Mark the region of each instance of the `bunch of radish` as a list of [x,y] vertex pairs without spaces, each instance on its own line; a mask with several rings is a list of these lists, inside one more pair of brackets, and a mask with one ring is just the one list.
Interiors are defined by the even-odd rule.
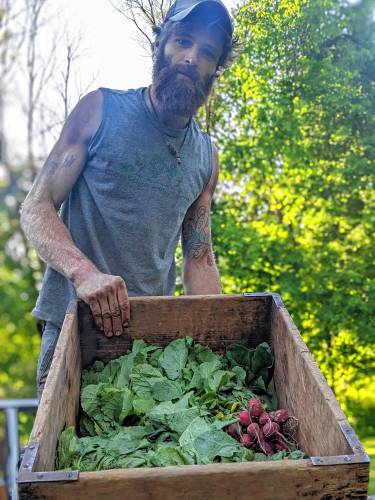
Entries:
[[276,411],[267,412],[259,399],[252,398],[248,402],[246,410],[242,411],[238,414],[238,422],[227,427],[228,434],[238,440],[242,445],[255,451],[270,455],[282,451],[290,452],[296,448],[295,434],[297,423],[297,418],[288,415],[286,409],[280,409]]

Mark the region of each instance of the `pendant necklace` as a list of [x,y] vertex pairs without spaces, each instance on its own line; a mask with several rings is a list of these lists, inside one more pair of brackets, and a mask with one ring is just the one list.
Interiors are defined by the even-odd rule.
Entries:
[[[161,131],[160,131],[163,137],[164,142],[170,153],[176,160],[178,166],[182,165],[181,152],[183,147],[190,127],[190,120],[189,123],[187,127],[182,141],[179,150],[177,150],[174,144],[168,140],[165,136],[166,134]],[[148,95],[152,110],[158,122],[160,123],[160,121],[153,102],[150,89],[148,87]]]

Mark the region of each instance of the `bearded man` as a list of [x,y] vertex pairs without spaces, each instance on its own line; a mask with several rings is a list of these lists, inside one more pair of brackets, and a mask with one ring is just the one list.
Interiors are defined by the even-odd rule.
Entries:
[[129,296],[154,295],[173,295],[175,288],[175,251],[181,237],[183,254],[183,286],[186,294],[220,294],[220,280],[212,249],[210,222],[210,207],[219,172],[217,152],[208,135],[200,130],[193,117],[197,110],[207,99],[218,71],[229,59],[232,47],[232,28],[228,12],[220,0],[177,0],[171,7],[161,28],[157,29],[153,50],[153,78],[150,87],[134,90],[120,91],[101,88],[87,95],[79,102],[66,121],[58,141],[52,150],[23,205],[21,223],[26,236],[48,266],[33,314],[44,323],[37,373],[38,395],[42,392],[69,300],[77,297],[89,304],[98,327],[108,337],[121,335],[130,322]]

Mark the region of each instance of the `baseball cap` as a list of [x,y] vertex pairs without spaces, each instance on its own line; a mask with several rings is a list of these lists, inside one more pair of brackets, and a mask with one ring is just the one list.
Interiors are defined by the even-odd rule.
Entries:
[[219,13],[220,17],[218,20],[221,26],[228,36],[232,37],[232,27],[229,12],[221,0],[176,0],[171,6],[167,13],[165,21],[180,21],[184,19],[196,9],[203,5],[207,6],[206,9],[213,18]]

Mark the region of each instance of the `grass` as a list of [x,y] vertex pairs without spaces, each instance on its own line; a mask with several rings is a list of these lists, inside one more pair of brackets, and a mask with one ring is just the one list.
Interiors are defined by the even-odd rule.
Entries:
[[363,438],[361,441],[365,448],[365,449],[371,460],[370,469],[369,495],[375,495],[375,436],[370,436],[372,437]]

